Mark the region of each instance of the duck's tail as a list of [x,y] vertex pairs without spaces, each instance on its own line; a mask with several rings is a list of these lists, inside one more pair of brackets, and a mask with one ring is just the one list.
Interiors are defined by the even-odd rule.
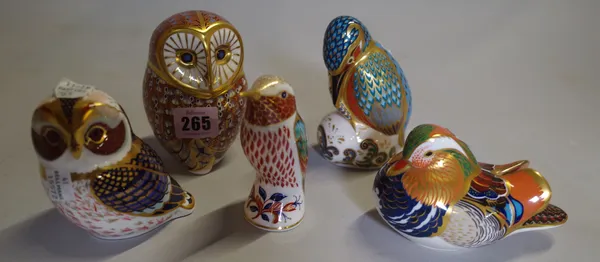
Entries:
[[567,222],[568,216],[566,212],[557,206],[551,204],[547,204],[549,205],[542,211],[532,217],[522,224],[520,230],[527,229],[532,230],[536,228],[543,229],[550,227],[556,227],[561,225]]

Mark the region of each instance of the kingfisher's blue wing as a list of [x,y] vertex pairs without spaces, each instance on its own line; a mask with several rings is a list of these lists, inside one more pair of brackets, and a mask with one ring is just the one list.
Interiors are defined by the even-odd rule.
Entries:
[[393,62],[396,68],[397,73],[400,77],[403,88],[404,93],[405,91],[406,100],[408,104],[408,110],[406,114],[406,120],[403,128],[407,129],[406,128],[409,122],[410,117],[412,112],[412,100],[410,87],[403,71],[400,65],[397,61],[392,55],[390,51],[384,47],[378,42],[375,42],[375,45],[379,47],[380,49],[385,50],[388,56]]
[[126,164],[118,164],[113,168],[108,169],[99,174],[94,176],[90,185],[93,192],[99,200],[109,207],[119,212],[130,213],[136,215],[159,215],[170,211],[182,205],[191,206],[193,198],[186,192],[173,180],[166,174],[162,172],[162,164],[160,159],[153,149],[136,137],[134,146],[141,146],[140,152]]
[[305,125],[302,119],[298,113],[296,119],[294,128],[294,132],[297,146],[299,158],[301,166],[303,173],[307,172],[306,171],[308,160],[308,142]]
[[352,108],[356,116],[371,127],[387,135],[394,135],[403,130],[409,112],[404,112],[403,103],[408,103],[403,78],[398,72],[396,62],[383,50],[370,53],[366,59],[358,64],[354,76],[354,94],[359,108]]

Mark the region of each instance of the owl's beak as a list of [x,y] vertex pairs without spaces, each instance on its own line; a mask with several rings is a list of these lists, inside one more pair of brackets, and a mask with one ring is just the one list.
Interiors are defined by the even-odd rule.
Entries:
[[74,159],[78,159],[81,157],[82,151],[82,144],[77,142],[78,141],[74,138],[72,138],[71,141],[70,145],[70,149],[71,153],[74,158]]
[[408,171],[411,167],[410,163],[407,160],[403,159],[398,160],[400,161],[395,162],[392,166],[386,173],[387,176],[397,176],[402,174]]
[[240,93],[240,96],[246,98],[250,98],[256,100],[258,100],[260,98],[260,94],[259,91],[255,90],[248,90]]

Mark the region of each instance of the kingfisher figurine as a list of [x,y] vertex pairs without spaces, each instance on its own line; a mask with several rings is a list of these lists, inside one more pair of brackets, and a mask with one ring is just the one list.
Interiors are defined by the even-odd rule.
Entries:
[[297,227],[304,217],[304,202],[305,178],[308,160],[308,143],[304,123],[296,108],[296,99],[293,88],[281,78],[273,75],[263,75],[258,78],[249,90],[240,94],[248,101],[240,136],[242,147],[247,158],[256,171],[256,177],[244,206],[244,212],[246,220],[258,228],[269,231],[285,231]]
[[33,145],[39,159],[42,184],[52,202],[59,212],[71,222],[86,230],[94,236],[103,239],[122,239],[134,237],[149,232],[172,220],[189,215],[193,212],[195,205],[194,197],[180,186],[164,169],[162,161],[153,149],[133,133],[129,120],[123,109],[112,97],[92,86],[79,84],[64,78],[55,89],[53,96],[42,102],[33,113],[31,132]]
[[550,185],[539,172],[528,167],[529,161],[517,161],[509,164],[497,165],[478,162],[468,146],[447,129],[437,125],[423,124],[413,129],[408,136],[404,150],[388,161],[376,175],[373,188],[377,200],[377,209],[382,218],[395,230],[410,240],[430,248],[444,250],[453,250],[485,246],[513,234],[528,231],[549,229],[566,223],[568,216],[562,209],[550,203],[551,195]]
[[336,110],[323,118],[318,129],[318,137],[322,156],[337,165],[370,169],[378,169],[393,155],[402,149],[404,142],[404,132],[410,118],[412,105],[410,88],[402,69],[391,53],[378,42],[372,38],[366,26],[357,19],[350,16],[338,16],[330,22],[325,32],[323,44],[323,58],[329,74],[329,91]]
[[224,158],[225,154],[237,137],[245,108],[244,102],[238,94],[245,90],[247,85],[243,68],[244,54],[242,40],[238,31],[231,23],[219,15],[206,11],[199,10],[177,13],[163,21],[155,30],[151,38],[148,61],[143,83],[143,100],[146,114],[155,135],[163,146],[184,164],[191,173],[201,175],[209,173]]

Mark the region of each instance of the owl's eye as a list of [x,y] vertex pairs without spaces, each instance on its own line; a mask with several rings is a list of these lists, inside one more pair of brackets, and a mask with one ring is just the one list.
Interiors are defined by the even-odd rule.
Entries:
[[351,64],[354,63],[354,57],[352,56],[348,59],[347,64]]
[[205,82],[206,72],[207,74],[206,55],[203,42],[195,33],[189,32],[179,32],[171,35],[164,41],[162,50],[164,62],[168,74],[177,81],[192,88],[199,89],[207,89]]
[[46,126],[42,128],[40,133],[38,133],[32,129],[31,131],[34,147],[39,156],[48,161],[52,161],[57,159],[64,153],[67,148],[67,145],[63,138],[62,134],[59,130],[52,126]]
[[222,65],[220,64],[225,64],[228,62],[228,58],[230,58],[229,53],[230,55],[230,51],[228,46],[219,46],[215,51],[215,56],[217,64]]
[[114,153],[118,151],[124,144],[126,137],[126,131],[125,124],[122,120],[117,126],[113,128],[103,123],[97,123],[91,126],[87,131],[85,137],[85,145],[88,150],[95,154],[100,155],[109,155]]
[[58,145],[61,140],[62,140],[61,136],[57,130],[55,128],[51,127],[45,127],[42,132],[43,136],[48,144],[54,146]]
[[103,143],[105,139],[106,141],[107,135],[107,130],[103,127],[99,125],[94,125],[96,126],[93,126],[89,129],[88,130],[86,134],[86,145],[90,143],[99,144]]
[[216,85],[219,86],[226,83],[232,79],[241,68],[242,56],[242,45],[237,32],[231,28],[224,27],[217,30],[210,36],[210,49],[212,68],[212,74]]
[[188,66],[192,66],[196,60],[195,54],[189,51],[183,51],[182,53],[181,51],[178,57],[179,57],[179,61],[183,64]]
[[225,50],[221,49],[217,51],[217,59],[222,60],[225,58],[226,54],[227,54]]
[[288,92],[284,91],[281,93],[281,97],[285,99],[287,97],[287,93]]

